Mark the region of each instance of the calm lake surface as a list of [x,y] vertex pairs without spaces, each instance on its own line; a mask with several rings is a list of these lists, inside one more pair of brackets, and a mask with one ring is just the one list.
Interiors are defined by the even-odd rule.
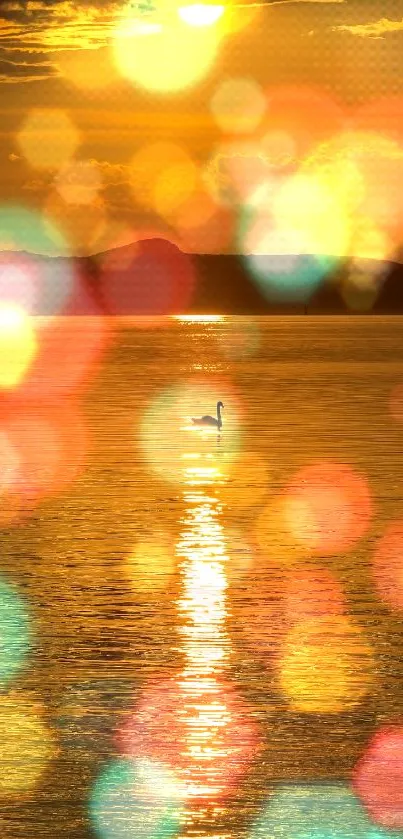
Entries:
[[[108,321],[108,346],[77,400],[87,440],[85,459],[71,482],[4,526],[1,537],[2,593],[0,652],[8,669],[0,701],[0,825],[2,839],[59,839],[191,836],[281,838],[384,836],[393,823],[394,792],[375,814],[385,827],[375,833],[352,780],[365,762],[372,736],[400,723],[402,710],[403,510],[403,318],[228,318],[211,324],[168,320],[141,328],[127,321]],[[192,428],[191,417],[214,413],[217,400],[224,402],[222,431]],[[71,319],[71,347],[84,324]],[[376,802],[370,766],[366,793]],[[50,445],[38,430],[39,450]],[[44,409],[30,399],[31,415]],[[65,358],[60,356],[60,376],[63,380]],[[384,784],[389,765],[382,763]]]

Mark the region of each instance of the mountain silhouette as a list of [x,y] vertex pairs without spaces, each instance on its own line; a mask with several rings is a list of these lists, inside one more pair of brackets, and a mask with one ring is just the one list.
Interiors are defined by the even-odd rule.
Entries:
[[[35,304],[28,309],[37,315],[53,314],[89,315],[97,312],[107,315],[153,315],[191,313],[243,315],[286,314],[403,314],[403,264],[366,259],[357,261],[301,255],[259,256],[260,266],[266,268],[259,281],[252,275],[250,259],[237,255],[183,254],[174,244],[161,239],[148,239],[91,256],[77,257],[51,256],[5,251],[0,254],[0,299],[24,301],[23,296],[14,293],[23,275],[32,278],[35,286]],[[319,265],[325,265],[324,276],[311,285],[310,280]],[[289,272],[290,261],[294,260],[293,275]],[[307,278],[307,284],[299,285],[301,276]]]

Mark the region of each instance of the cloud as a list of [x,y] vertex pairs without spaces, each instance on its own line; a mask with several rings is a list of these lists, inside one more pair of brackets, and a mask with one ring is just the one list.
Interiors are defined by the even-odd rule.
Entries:
[[7,74],[20,77],[28,74],[32,76],[43,75],[45,72],[49,75],[54,75],[56,68],[51,62],[47,62],[32,63],[24,61],[25,62],[15,62],[11,60],[1,59],[0,57],[0,74]]
[[0,60],[12,61],[13,63],[32,64],[48,64],[50,60],[47,53],[37,50],[33,51],[29,50],[17,49],[10,51],[6,49],[0,44]]
[[[95,51],[109,46],[117,25],[127,9],[127,4],[121,0],[0,0],[0,50],[7,51],[6,62],[13,53],[45,56],[50,55],[57,61],[57,53],[69,51],[73,53],[84,50]],[[0,71],[0,82],[9,82],[42,80],[61,74],[55,66],[38,61],[42,69],[23,69],[23,62],[19,63],[17,69],[5,63]],[[235,5],[245,9],[255,6],[270,8],[271,6],[291,4],[319,4],[326,5],[343,4],[347,0],[264,0],[235,0]],[[161,9],[161,0],[132,0],[131,9],[134,15],[140,17],[154,15],[158,15]]]
[[9,75],[8,73],[4,73],[0,72],[0,83],[12,84],[25,83],[36,82],[46,80],[50,77],[50,74],[41,73],[25,75]]
[[9,82],[7,83],[36,81],[52,77],[58,74],[57,68],[51,62],[45,61],[38,62],[16,61],[0,58],[0,82]]
[[363,38],[382,39],[384,38],[385,34],[399,31],[403,31],[403,19],[394,21],[386,18],[383,18],[378,21],[372,23],[352,25],[341,25],[332,27],[333,31],[345,31]]
[[92,158],[89,162],[97,167],[100,172],[103,181],[105,185],[111,185],[115,186],[125,184],[129,182],[129,168],[122,164],[113,164],[107,161],[100,161]]
[[259,2],[259,0],[255,2],[251,0],[251,2],[244,2],[234,3],[235,6],[239,8],[253,8],[266,7],[276,5],[284,5],[288,4],[290,5],[298,3],[306,3],[337,4],[341,4],[347,2],[347,0],[266,0],[266,2]]
[[[127,165],[111,163],[106,160],[100,160],[93,158],[89,158],[88,163],[99,171],[101,178],[103,191],[128,186],[130,179],[130,171]],[[26,190],[36,192],[48,190],[54,186],[54,175],[51,171],[39,178],[35,178],[28,181],[24,184],[23,189]],[[9,156],[9,160],[15,161],[23,159],[12,152]]]
[[260,3],[258,2],[249,4],[245,4],[245,8],[250,5],[258,7],[277,5],[293,4],[298,3],[306,3],[333,4],[343,4],[348,0],[269,0],[265,3]]
[[[122,19],[126,5],[118,0],[54,0],[0,0],[0,46],[11,51],[17,50],[21,51],[54,53],[63,50],[98,49],[109,44],[117,23]],[[259,0],[240,0],[234,5],[245,9],[256,6],[267,7],[289,4],[343,4],[347,0],[267,0],[263,2]],[[160,13],[161,0],[133,0],[131,6],[133,13],[141,17]]]
[[107,44],[115,27],[118,16],[122,11],[121,2],[103,3],[101,7],[94,3],[76,3],[71,0],[49,3],[38,0],[26,0],[26,2],[6,2],[0,4],[0,46],[9,50],[55,52],[59,50],[89,48],[94,49]]

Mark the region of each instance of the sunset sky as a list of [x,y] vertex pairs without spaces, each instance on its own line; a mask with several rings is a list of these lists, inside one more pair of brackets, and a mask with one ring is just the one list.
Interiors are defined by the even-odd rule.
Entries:
[[[4,212],[9,203],[44,213],[62,227],[74,252],[92,252],[128,236],[138,224],[182,233],[193,207],[207,233],[190,236],[189,249],[226,251],[230,243],[214,239],[213,229],[227,229],[229,202],[219,200],[214,218],[205,204],[213,200],[209,180],[217,150],[230,141],[250,143],[274,130],[274,143],[286,142],[291,121],[305,138],[312,129],[315,141],[323,141],[367,112],[371,102],[382,118],[386,107],[388,124],[403,129],[403,10],[401,0],[281,0],[263,3],[226,4],[222,19],[208,26],[188,26],[182,19],[177,41],[178,73],[171,85],[168,67],[167,89],[161,89],[161,72],[154,86],[151,68],[147,84],[139,83],[130,61],[135,42],[157,37],[137,28],[144,23],[156,30],[171,15],[181,13],[184,5],[147,0],[137,3],[36,0],[0,0],[0,133],[1,199]],[[192,80],[192,67],[188,75],[186,47],[193,61],[191,37],[210,37],[200,49],[204,59],[211,46],[211,58]],[[228,99],[232,95],[235,102],[243,96],[246,113],[243,123],[228,126]],[[154,166],[160,167],[157,193],[147,194]],[[163,170],[157,142],[163,142],[162,157],[167,154],[167,170]],[[294,115],[289,101],[290,89],[298,99]],[[301,152],[296,142],[295,156],[313,151],[309,142]],[[231,94],[234,79],[241,92]],[[213,46],[212,31],[220,29]],[[337,111],[340,125],[332,125]]]

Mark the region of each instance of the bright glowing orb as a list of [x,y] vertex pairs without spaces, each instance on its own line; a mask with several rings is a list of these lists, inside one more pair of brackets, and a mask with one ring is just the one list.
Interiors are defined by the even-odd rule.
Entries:
[[349,219],[345,209],[341,206],[329,185],[318,177],[298,173],[286,179],[275,196],[274,207],[274,214],[279,228],[287,230],[291,228],[299,233],[309,249],[310,253],[342,256],[346,253],[350,234]]
[[371,686],[375,667],[372,651],[359,628],[342,615],[332,615],[328,617],[313,618],[297,622],[288,633],[279,665],[280,671],[280,685],[292,708],[299,712],[322,714],[340,713],[348,710],[358,704],[366,694]]
[[[117,732],[116,743],[119,752],[131,760],[155,764],[163,754],[165,766],[176,780],[176,793],[187,798],[203,798],[206,793],[210,799],[222,799],[233,793],[235,783],[244,776],[259,750],[259,730],[244,700],[230,684],[209,677],[205,678],[203,668],[195,683],[188,677],[172,678],[159,683],[149,684],[132,713],[124,716],[123,723]],[[216,586],[216,576],[208,574],[199,581],[202,587]]]
[[179,17],[186,23],[189,25],[198,27],[201,26],[210,26],[218,21],[224,13],[224,6],[220,5],[215,5],[200,3],[196,3],[179,8],[178,13]]
[[[4,494],[3,502],[0,506],[0,524],[15,522],[19,518],[30,514],[33,508],[45,497],[59,492],[74,480],[82,467],[86,449],[87,436],[80,414],[72,401],[61,400],[58,404],[39,406],[37,402],[32,406],[12,405],[3,414],[0,430],[0,449],[1,467],[0,490]],[[1,608],[0,610],[0,683],[1,679]]]
[[[262,192],[266,205],[271,206],[276,184],[270,178],[270,171],[267,160],[259,144],[249,139],[238,139],[219,145],[205,167],[203,174],[204,184],[214,200],[221,206],[236,207],[240,205],[246,208],[251,202],[256,212],[262,209]],[[230,127],[221,123],[221,129],[227,131]],[[240,119],[239,114],[234,117]],[[234,124],[231,129],[234,130]]]
[[149,90],[164,92],[181,90],[191,86],[203,78],[210,68],[216,56],[221,34],[218,27],[200,24],[189,26],[179,16],[173,17],[168,16],[162,25],[142,26],[140,31],[138,21],[133,21],[131,12],[121,23],[115,33],[114,52],[117,66],[122,75],[133,83]]
[[0,698],[0,757],[2,769],[0,776],[0,795],[15,795],[19,797],[24,793],[29,793],[37,784],[56,750],[52,735],[42,716],[42,709],[38,704],[26,700],[22,701],[18,695],[9,694]]
[[171,211],[179,207],[193,192],[196,175],[196,168],[195,164],[185,149],[177,143],[162,141],[144,144],[136,153],[130,162],[129,181],[137,202],[146,207],[158,212],[165,211],[170,207]]
[[54,255],[61,252],[68,252],[67,243],[55,225],[45,221],[43,217],[26,208],[11,204],[2,204],[0,208],[0,251],[24,251],[30,254],[41,254]]
[[0,305],[0,388],[14,388],[23,378],[30,366],[36,352],[36,338],[32,323],[32,319],[27,316],[23,310],[15,305]]
[[3,258],[0,262],[0,305],[3,312],[5,306],[14,306],[20,308],[27,313],[31,314],[35,306],[36,298],[36,280],[35,273],[25,261],[13,259],[12,262],[5,253]]
[[321,783],[309,785],[285,784],[278,787],[254,825],[249,835],[249,839],[260,839],[265,836],[274,839],[347,839],[392,839],[390,834],[376,827],[372,822],[365,810],[347,785],[341,783],[325,784]]
[[142,839],[168,839],[179,831],[181,812],[174,778],[170,772],[157,762],[146,760],[133,760],[119,759],[106,765],[97,779],[91,795],[89,807],[92,820],[97,834],[104,839],[109,839],[113,836],[122,839],[131,839],[134,835]]
[[321,143],[333,137],[336,133],[341,131],[345,123],[345,116],[340,106],[322,91],[302,85],[289,85],[281,86],[277,85],[267,92],[268,101],[267,122],[267,130],[285,132],[292,140],[297,159],[303,159]]
[[205,315],[200,314],[190,315],[184,314],[182,315],[172,315],[173,319],[180,321],[178,322],[201,323],[215,323],[223,321],[224,317],[221,315],[215,315],[211,314]]
[[31,649],[31,635],[28,612],[25,603],[14,586],[3,578],[0,578],[0,687],[7,685],[22,668]]
[[382,728],[375,733],[355,768],[353,775],[353,787],[372,819],[377,823],[387,828],[395,830],[403,828],[403,726],[396,725]]
[[[16,331],[25,325],[36,321],[28,321],[27,316],[34,315],[53,315],[64,309],[65,305],[74,297],[79,285],[78,273],[67,258],[64,262],[60,260],[51,261],[43,259],[39,256],[23,253],[13,254],[5,250],[0,258],[0,311],[1,329],[11,327]],[[19,233],[17,229],[15,242],[16,250],[20,250],[19,241]],[[25,234],[26,213],[21,219]],[[64,251],[65,246],[60,243]],[[9,231],[13,237],[13,231]],[[42,247],[39,240],[38,245]]]
[[33,109],[28,115],[17,137],[17,141],[25,158],[32,167],[46,169],[58,169],[71,158],[80,141],[79,133],[67,114],[60,110],[46,108],[42,109]]
[[215,482],[229,467],[231,462],[237,455],[240,445],[240,409],[239,402],[230,383],[224,379],[209,377],[209,381],[196,377],[187,381],[177,382],[155,395],[145,410],[139,429],[135,429],[137,440],[139,434],[144,458],[154,473],[170,481],[188,482],[190,478],[186,464],[187,456],[196,452],[205,457],[212,454],[212,439],[217,437],[217,428],[213,426],[198,426],[192,424],[192,417],[200,417],[210,409],[214,415],[218,393],[225,406],[224,427],[228,442],[225,461],[220,460],[219,465],[209,458],[208,467],[201,463],[199,472],[194,474],[194,480],[201,480],[202,475],[208,483]]
[[[311,191],[307,181],[297,177],[282,179],[270,176],[251,191],[240,215],[239,245],[248,269],[266,297],[271,300],[300,302],[309,299],[322,280],[334,267],[337,262],[336,256],[327,256],[335,253],[333,247],[334,231],[340,228],[339,221],[332,206],[332,202],[319,186]],[[332,242],[328,249],[324,243],[332,225]],[[293,206],[296,201],[299,207]]]
[[319,461],[303,468],[293,478],[284,497],[284,521],[289,532],[302,547],[311,552],[331,555],[351,548],[367,531],[371,519],[372,505],[369,487],[365,478],[345,464],[334,463],[330,461]]
[[215,91],[210,104],[213,115],[219,127],[224,131],[243,133],[252,132],[257,128],[264,115],[267,105],[264,93],[256,81],[252,79],[239,77],[222,81]]
[[229,245],[233,235],[235,220],[230,207],[219,206],[203,185],[199,185],[177,210],[175,214],[174,225],[179,236],[182,249],[189,253],[222,253]]
[[88,160],[80,160],[78,161],[69,161],[59,172],[55,182],[56,189],[67,203],[88,205],[95,199],[102,186],[102,179],[98,168],[94,161]]

